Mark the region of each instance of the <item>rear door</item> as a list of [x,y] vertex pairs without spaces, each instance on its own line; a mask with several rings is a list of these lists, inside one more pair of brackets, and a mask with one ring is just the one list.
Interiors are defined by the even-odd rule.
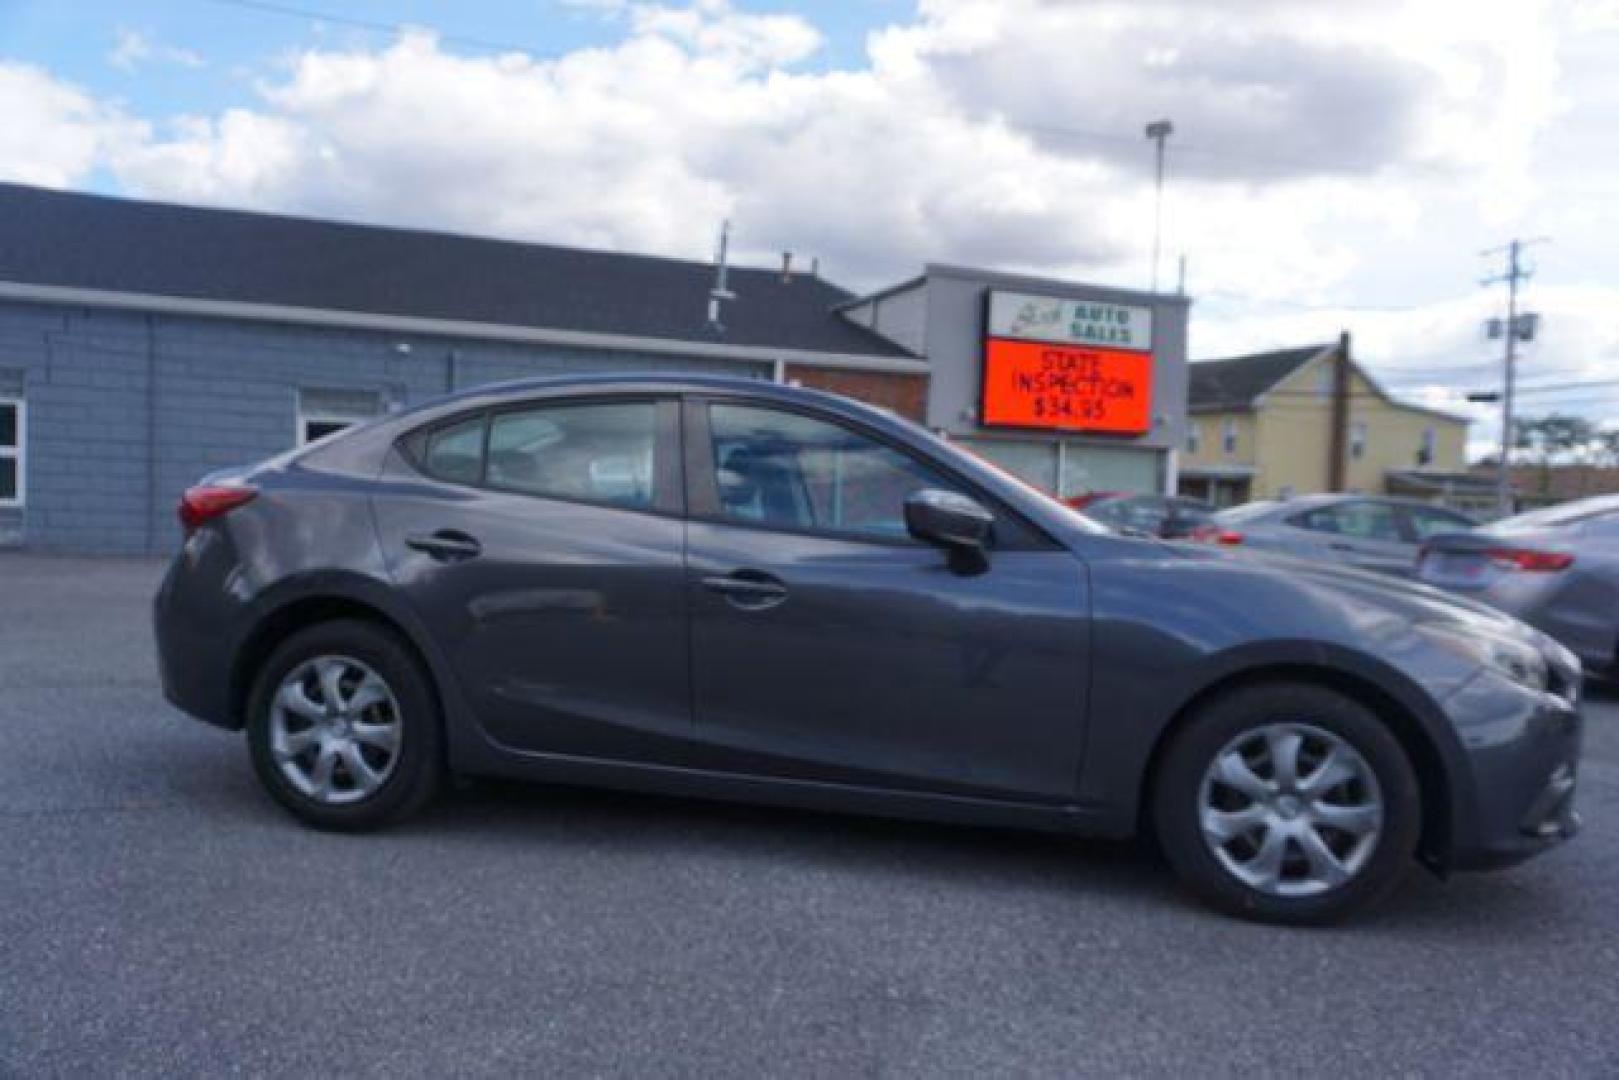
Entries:
[[1416,545],[1407,539],[1394,504],[1372,499],[1359,499],[1340,502],[1303,512],[1289,519],[1289,524],[1311,534],[1317,546],[1335,560],[1363,569],[1409,577],[1415,570]]
[[373,505],[382,546],[393,576],[436,638],[485,731],[502,745],[520,750],[659,763],[679,762],[689,744],[690,709],[679,465],[679,408],[676,399],[610,397],[545,399],[462,416],[412,434],[400,445]]
[[942,552],[908,537],[902,503],[917,488],[966,489],[927,461],[839,418],[740,401],[692,401],[687,414],[690,520],[688,544],[696,739],[705,765],[740,772],[871,786],[1058,801],[1071,799],[1076,788],[1084,724],[1089,625],[1086,577],[1080,560],[1001,512],[987,570],[976,574],[952,573]]

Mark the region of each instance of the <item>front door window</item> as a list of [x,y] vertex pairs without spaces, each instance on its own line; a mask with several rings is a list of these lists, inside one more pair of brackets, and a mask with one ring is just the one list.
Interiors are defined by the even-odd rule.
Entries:
[[908,455],[839,425],[794,413],[752,406],[713,404],[709,415],[719,510],[723,517],[788,529],[893,539],[906,538],[903,504],[910,494],[924,488],[954,489],[954,485]]

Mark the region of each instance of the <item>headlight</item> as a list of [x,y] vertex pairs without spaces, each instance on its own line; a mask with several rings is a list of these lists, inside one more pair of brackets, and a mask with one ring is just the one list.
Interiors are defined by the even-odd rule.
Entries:
[[1458,627],[1446,624],[1419,624],[1419,629],[1433,642],[1466,659],[1476,662],[1521,685],[1536,691],[1545,691],[1548,687],[1548,664],[1537,646],[1510,637],[1483,630]]

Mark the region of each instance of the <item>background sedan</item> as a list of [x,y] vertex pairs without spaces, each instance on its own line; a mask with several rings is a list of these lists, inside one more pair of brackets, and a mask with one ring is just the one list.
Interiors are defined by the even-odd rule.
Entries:
[[1215,511],[1213,506],[1200,500],[1178,496],[1118,493],[1103,495],[1087,501],[1078,509],[1091,519],[1118,530],[1168,539],[1184,539],[1210,524]]
[[1418,570],[1421,580],[1489,602],[1544,630],[1576,653],[1589,671],[1619,677],[1619,496],[1605,496],[1572,502],[1511,517],[1470,532],[1437,536],[1424,547]]
[[1215,514],[1211,526],[1194,534],[1200,540],[1280,552],[1315,561],[1333,562],[1404,576],[1412,576],[1421,544],[1436,535],[1470,529],[1478,523],[1462,513],[1410,500],[1354,495],[1323,494],[1278,501],[1254,502]]

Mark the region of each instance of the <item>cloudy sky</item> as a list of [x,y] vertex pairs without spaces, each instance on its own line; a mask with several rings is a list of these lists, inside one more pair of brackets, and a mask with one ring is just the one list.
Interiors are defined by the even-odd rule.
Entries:
[[[1163,278],[1186,256],[1194,358],[1354,334],[1358,354],[1392,390],[1462,410],[1461,394],[1497,383],[1500,351],[1479,330],[1505,293],[1479,285],[1502,261],[1479,254],[1515,236],[1538,237],[1526,300],[1545,320],[1521,367],[1527,411],[1574,410],[1619,426],[1619,0],[1366,0],[1280,4],[1254,0],[667,0],[307,0],[147,0],[143,3],[0,0],[0,178],[53,186],[705,258],[728,217],[743,259],[771,263],[790,248],[851,289],[893,282],[934,259],[1144,288],[1151,274],[1152,158],[1143,123],[1171,116]],[[1493,410],[1474,408],[1476,450],[1492,439]]]

